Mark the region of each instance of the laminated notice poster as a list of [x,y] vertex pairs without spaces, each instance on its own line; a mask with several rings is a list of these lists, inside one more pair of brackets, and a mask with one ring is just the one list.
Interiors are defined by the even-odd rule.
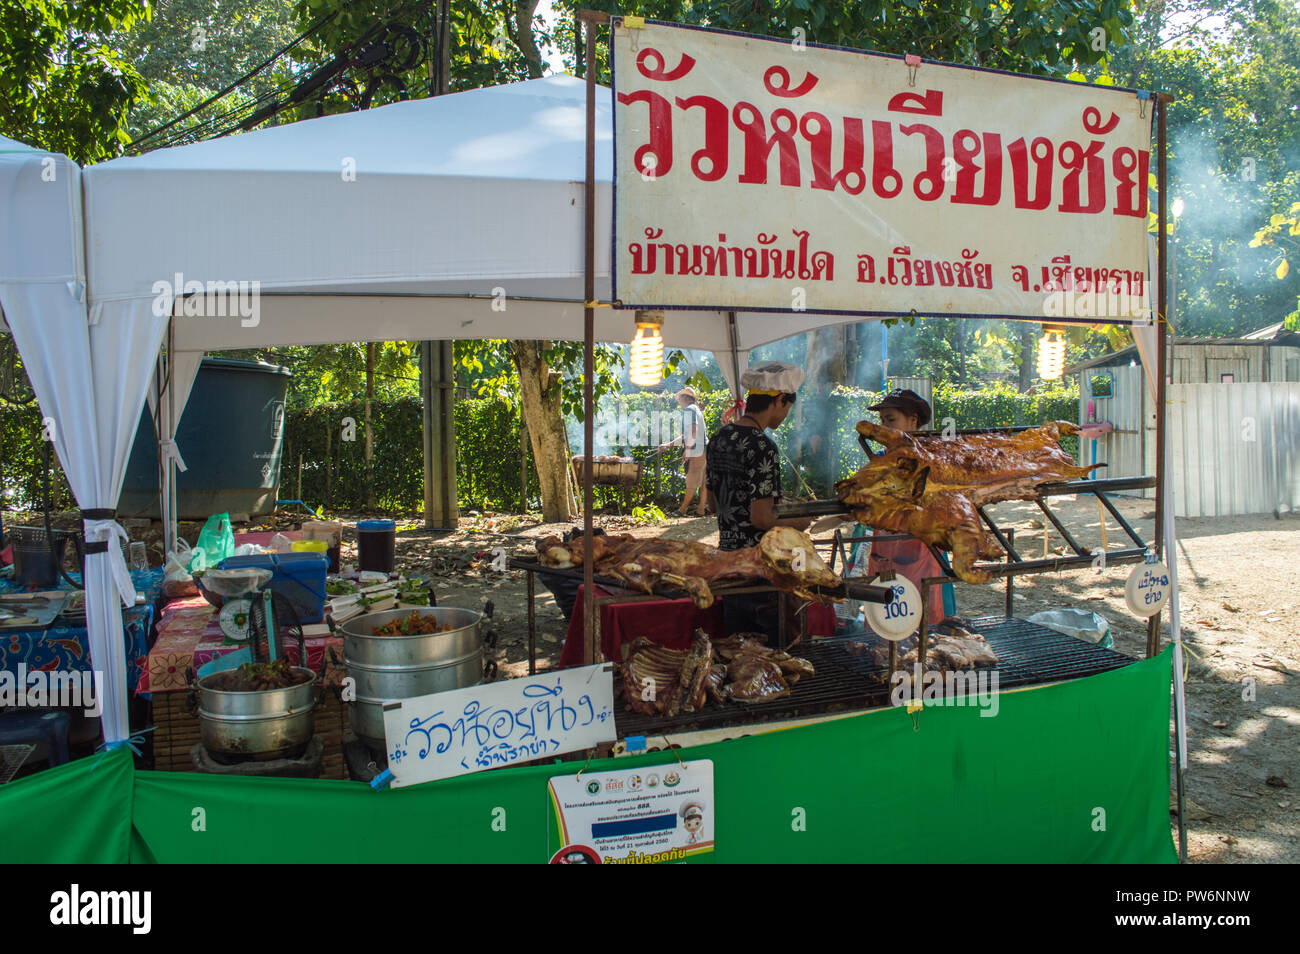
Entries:
[[550,863],[645,864],[710,861],[714,846],[714,826],[717,807],[713,789],[713,763],[709,760],[693,760],[684,765],[679,762],[626,770],[572,773],[550,778],[548,787],[551,821],[548,831]]

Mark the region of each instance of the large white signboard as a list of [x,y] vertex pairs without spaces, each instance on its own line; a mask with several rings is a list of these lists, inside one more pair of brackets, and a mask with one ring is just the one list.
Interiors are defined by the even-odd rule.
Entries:
[[612,40],[616,162],[615,297],[626,307],[680,306],[723,309],[1021,316],[1045,320],[1146,318],[1148,189],[1153,101],[1132,91],[1028,77],[653,23],[634,29],[616,20]]
[[385,707],[384,718],[387,753],[394,788],[589,748],[616,739],[611,665],[599,664],[401,700]]

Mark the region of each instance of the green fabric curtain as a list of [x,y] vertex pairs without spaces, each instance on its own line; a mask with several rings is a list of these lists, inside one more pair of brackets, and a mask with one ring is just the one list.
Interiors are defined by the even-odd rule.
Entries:
[[0,786],[0,864],[29,863],[122,863],[127,860],[130,843],[134,768],[130,751],[124,748],[82,759]]
[[[681,751],[682,759],[709,758],[715,762],[717,862],[1175,862],[1168,812],[1170,658],[1171,650],[1116,671],[1068,683],[1000,694],[997,716],[983,718],[976,707],[928,706],[913,717],[903,709],[891,709]],[[583,763],[510,768],[379,794],[358,783],[322,780],[279,780],[131,771],[127,756],[115,752],[92,774],[89,759],[0,788],[0,861],[261,862],[542,862],[548,858],[546,781],[551,775],[579,769]],[[592,762],[584,771],[673,763],[674,755],[658,753],[637,758]]]

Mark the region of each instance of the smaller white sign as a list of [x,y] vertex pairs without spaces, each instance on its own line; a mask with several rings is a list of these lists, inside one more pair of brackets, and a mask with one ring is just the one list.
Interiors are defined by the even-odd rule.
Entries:
[[711,760],[691,760],[686,764],[674,763],[623,770],[568,773],[549,780],[551,807],[550,849],[552,863],[618,863],[649,864],[683,862],[689,856],[713,852],[717,806],[713,788],[713,764]]
[[585,749],[616,739],[612,665],[602,664],[507,680],[397,701],[384,708],[386,744],[394,788]]
[[920,621],[920,591],[910,580],[898,575],[893,581],[877,581],[878,585],[890,587],[893,593],[892,602],[885,604],[870,602],[864,603],[867,622],[876,634],[889,641],[901,641],[916,632]]
[[1169,600],[1171,592],[1171,583],[1169,571],[1163,563],[1154,562],[1141,564],[1135,567],[1128,579],[1126,586],[1126,602],[1130,610],[1136,615],[1143,617],[1150,617],[1161,611]]

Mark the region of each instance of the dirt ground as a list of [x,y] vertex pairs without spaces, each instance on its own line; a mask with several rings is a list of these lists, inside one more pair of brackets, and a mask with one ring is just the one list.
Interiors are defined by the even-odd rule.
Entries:
[[[1186,789],[1189,861],[1203,863],[1300,863],[1300,625],[1300,516],[1285,513],[1279,520],[1269,516],[1178,520],[1179,566],[1184,640],[1190,651],[1187,680],[1189,766]],[[398,520],[398,565],[409,575],[427,575],[433,582],[439,604],[480,609],[487,599],[494,603],[498,662],[504,676],[526,675],[528,651],[525,573],[493,570],[493,555],[498,546],[508,556],[531,556],[535,539],[566,528],[512,515],[462,517],[457,531],[426,531],[416,520]],[[1146,625],[1124,606],[1124,584],[1130,567],[1118,566],[1101,572],[1089,569],[1016,578],[1014,594],[1015,615],[1023,618],[1048,607],[1089,608],[1109,621],[1116,649],[1137,658],[1145,654]],[[1052,529],[1044,542],[1043,516],[1032,503],[1004,503],[992,509],[999,526],[1015,526],[1017,548],[1025,557],[1061,550],[1065,541]],[[670,518],[667,524],[637,526],[627,517],[599,515],[596,523],[608,530],[717,543],[714,518]],[[535,603],[539,670],[555,666],[567,627],[549,592],[539,585]],[[1096,498],[1056,498],[1053,508],[1084,547],[1103,542]],[[958,613],[967,616],[1003,614],[1005,585],[993,583],[983,586],[957,585]],[[1147,541],[1152,537],[1153,501],[1117,498],[1118,509]],[[158,525],[129,527],[133,539],[149,540],[153,562],[160,561]],[[345,521],[344,563],[354,554],[353,516],[332,516]],[[1128,542],[1117,524],[1107,516],[1108,547],[1116,549]],[[272,524],[283,528],[304,517],[281,514]],[[181,525],[182,535],[194,540],[199,525]],[[21,515],[7,515],[6,524],[23,522]],[[55,522],[71,525],[71,513]]]

